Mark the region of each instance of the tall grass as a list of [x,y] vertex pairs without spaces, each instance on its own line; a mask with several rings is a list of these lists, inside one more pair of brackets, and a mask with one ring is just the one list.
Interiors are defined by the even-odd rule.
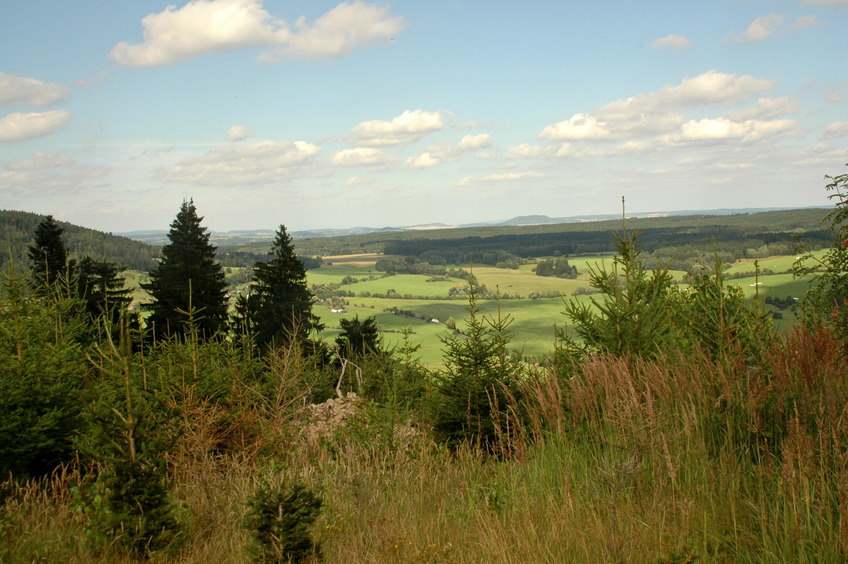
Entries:
[[[684,356],[672,350],[650,363],[636,358],[593,357],[566,373],[539,366],[522,383],[522,400],[510,406],[509,429],[501,422],[509,456],[494,457],[466,447],[451,452],[429,441],[426,421],[419,421],[415,437],[399,444],[389,421],[374,407],[365,407],[356,420],[312,443],[301,433],[308,414],[302,387],[310,369],[295,351],[281,351],[267,363],[277,389],[256,399],[245,382],[243,402],[224,407],[197,399],[183,413],[181,438],[168,458],[172,490],[187,535],[179,553],[153,556],[159,562],[247,562],[246,500],[264,478],[303,483],[324,497],[324,509],[314,531],[327,562],[504,562],[841,562],[848,553],[848,367],[832,337],[799,329],[778,339],[754,364],[733,353],[713,361],[706,355]],[[75,499],[73,487],[85,469],[72,465],[41,481],[4,483],[5,501],[0,516],[0,560],[7,562],[129,562],[109,546],[97,553],[87,541],[86,515]]]

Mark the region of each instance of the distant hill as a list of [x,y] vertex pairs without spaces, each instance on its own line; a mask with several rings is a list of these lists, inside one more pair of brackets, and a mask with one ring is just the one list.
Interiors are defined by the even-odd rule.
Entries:
[[[475,257],[503,251],[522,257],[592,254],[612,251],[612,232],[621,229],[621,218],[581,217],[568,222],[550,223],[541,216],[534,216],[541,223],[527,224],[528,217],[516,218],[517,225],[497,225],[425,230],[397,230],[389,232],[295,240],[295,247],[302,256],[326,256],[361,253],[382,253],[417,257],[423,261],[439,264],[462,257]],[[833,235],[823,231],[822,220],[830,208],[808,208],[750,212],[736,210],[732,213],[710,215],[701,213],[675,215],[649,214],[627,217],[627,229],[643,231],[639,247],[650,253],[659,252],[671,258],[688,256],[714,248],[731,249],[734,257],[757,257],[764,253],[789,254],[793,252],[796,237],[800,236],[818,246],[830,244]]]
[[[119,266],[137,270],[147,271],[154,267],[159,248],[126,237],[103,232],[56,220],[64,230],[63,237],[71,258],[79,259],[87,255],[98,260],[107,260],[115,263]],[[28,270],[27,246],[32,242],[36,227],[46,217],[42,215],[19,211],[0,210],[0,234],[2,241],[0,248],[0,268],[7,270],[10,259],[14,264],[18,271]]]
[[[533,215],[519,216],[506,220],[449,225],[441,223],[419,224],[408,226],[381,227],[377,228],[362,226],[338,229],[329,228],[288,232],[294,240],[363,235],[409,231],[424,233],[439,230],[462,229],[493,227],[511,227],[599,222],[621,219],[619,214],[595,214],[560,217],[552,217],[545,215]],[[793,211],[793,208],[746,208],[738,209],[721,208],[709,210],[689,210],[646,212],[627,215],[628,219],[637,219],[685,216],[711,216],[746,215],[780,211]],[[253,230],[214,231],[210,230],[211,238],[215,245],[221,247],[243,246],[272,240],[275,232],[273,229],[251,229]],[[119,233],[119,235],[154,245],[162,245],[167,243],[167,230],[149,230]],[[805,210],[830,209],[828,205],[801,209]]]

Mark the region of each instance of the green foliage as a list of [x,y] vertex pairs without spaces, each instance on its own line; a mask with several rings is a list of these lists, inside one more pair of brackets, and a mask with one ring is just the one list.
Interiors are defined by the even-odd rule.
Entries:
[[56,465],[69,460],[72,455],[72,436],[81,428],[81,400],[89,370],[78,339],[84,328],[75,313],[78,305],[72,300],[29,296],[23,280],[10,273],[3,277],[0,293],[0,408],[0,475],[38,476],[50,473]]
[[617,253],[613,260],[612,270],[608,270],[603,266],[590,267],[590,286],[602,294],[598,298],[590,297],[591,304],[574,300],[565,301],[565,313],[571,320],[580,339],[576,340],[559,330],[560,343],[559,352],[569,356],[580,356],[585,353],[607,353],[619,356],[633,355],[651,357],[675,342],[676,335],[673,321],[674,301],[672,297],[673,281],[666,269],[647,270],[640,259],[641,252],[637,245],[638,234],[625,231],[615,234],[614,243]]
[[769,342],[772,329],[770,317],[767,313],[759,310],[758,305],[747,300],[741,287],[725,284],[724,267],[717,255],[712,269],[693,273],[689,280],[690,284],[689,291],[684,293],[679,307],[679,325],[690,342],[698,346],[713,358],[717,359],[731,353],[741,352],[750,358],[754,357],[761,351],[763,344]]
[[94,399],[87,407],[85,432],[78,438],[78,445],[84,456],[99,468],[96,478],[96,487],[81,491],[88,494],[81,502],[86,506],[95,546],[105,545],[114,540],[134,556],[149,557],[160,551],[172,549],[178,544],[181,528],[176,517],[176,508],[170,500],[165,456],[176,439],[178,433],[172,424],[177,413],[162,392],[148,386],[144,369],[133,356],[126,338],[118,347],[112,345],[107,350],[99,349],[95,363],[101,378],[95,388]]
[[[141,242],[64,222],[56,222],[63,230],[63,238],[71,259],[79,259],[85,256],[91,256],[99,260],[110,260],[128,268],[146,271],[156,266],[153,257],[158,256],[158,248]],[[0,238],[3,242],[0,252],[0,268],[7,269],[10,262],[17,265],[27,264],[27,248],[32,242],[32,237],[39,223],[44,222],[44,216],[28,212],[0,210]]]
[[125,279],[119,275],[120,270],[113,263],[105,261],[97,261],[86,255],[77,265],[75,281],[78,295],[83,302],[85,310],[93,320],[102,316],[111,326],[117,326],[121,316],[132,300],[131,295],[131,290],[125,288]]
[[357,315],[352,319],[340,319],[341,334],[335,339],[335,345],[342,355],[348,358],[363,357],[379,353],[381,349],[381,340],[375,317],[371,316],[361,321]]
[[412,344],[409,339],[409,331],[404,328],[400,345],[393,349],[369,355],[357,360],[364,376],[361,394],[387,411],[388,418],[396,422],[404,418],[415,416],[414,411],[420,407],[425,391],[428,372],[422,365],[419,359],[415,356],[420,346]]
[[552,276],[560,278],[565,278],[572,279],[578,277],[578,272],[576,267],[569,264],[568,259],[561,257],[540,261],[537,265],[535,271],[536,275],[541,276]]
[[498,428],[506,416],[510,401],[518,396],[516,385],[521,365],[506,352],[511,337],[507,331],[512,318],[499,316],[492,318],[482,315],[472,284],[467,309],[469,316],[465,323],[465,329],[458,329],[442,338],[444,370],[434,373],[435,389],[430,404],[434,433],[437,439],[451,447],[456,447],[465,442],[470,442],[479,447],[494,452],[502,450],[503,445],[498,444]]
[[216,247],[209,243],[210,236],[201,225],[202,218],[198,217],[192,199],[183,202],[168,235],[170,242],[162,248],[162,259],[157,268],[149,273],[150,281],[142,286],[155,300],[144,307],[151,312],[146,322],[156,336],[185,336],[188,330],[188,315],[191,315],[201,338],[208,339],[226,329],[228,306],[224,273],[215,256]]
[[71,279],[69,270],[73,264],[68,262],[68,253],[62,237],[63,230],[52,216],[48,215],[35,229],[34,240],[28,247],[27,252],[31,267],[33,288],[42,293],[49,292],[49,288],[53,286],[62,279]]
[[314,555],[320,555],[320,545],[312,538],[311,529],[314,523],[319,516],[323,505],[322,499],[304,484],[296,483],[288,487],[278,484],[262,483],[248,500],[248,513],[245,520],[245,525],[254,540],[251,546],[254,562],[268,563],[301,562]]
[[321,328],[318,319],[312,312],[313,295],[306,284],[306,272],[303,264],[295,254],[291,239],[287,233],[285,226],[281,225],[276,234],[271,251],[272,259],[268,262],[258,261],[254,268],[253,279],[248,296],[240,298],[237,306],[239,310],[236,321],[236,329],[254,335],[256,344],[265,348],[287,343],[290,339],[305,340],[313,329]]
[[835,202],[835,208],[824,218],[828,225],[828,230],[833,233],[835,239],[832,247],[822,257],[817,257],[807,249],[803,256],[794,264],[793,271],[796,277],[810,276],[811,280],[809,288],[802,302],[802,313],[807,324],[825,326],[834,330],[848,345],[848,173],[834,177],[825,176],[830,181],[826,186],[827,191],[834,192],[827,197]]

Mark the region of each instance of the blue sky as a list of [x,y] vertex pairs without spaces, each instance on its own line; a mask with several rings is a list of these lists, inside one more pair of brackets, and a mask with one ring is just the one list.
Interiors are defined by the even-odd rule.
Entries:
[[168,228],[184,198],[192,197],[207,227],[216,230],[287,227],[291,230],[440,223],[451,225],[533,214],[564,216],[619,212],[622,195],[631,213],[696,209],[827,205],[823,176],[846,173],[848,142],[848,0],[749,0],[612,2],[496,1],[444,1],[343,2],[264,0],[202,0],[184,1],[41,0],[0,2],[0,208],[31,211],[109,232]]

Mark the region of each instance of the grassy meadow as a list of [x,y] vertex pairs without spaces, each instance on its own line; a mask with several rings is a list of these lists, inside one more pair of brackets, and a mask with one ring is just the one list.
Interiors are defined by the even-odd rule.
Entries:
[[[249,563],[250,531],[244,526],[248,500],[262,483],[304,484],[324,501],[319,518],[307,531],[321,546],[322,558],[312,557],[302,562],[480,564],[617,562],[658,564],[723,563],[845,562],[848,551],[848,466],[844,453],[848,439],[846,367],[837,342],[825,335],[797,332],[776,343],[752,365],[732,355],[717,362],[704,357],[684,357],[673,351],[655,360],[595,358],[584,363],[576,376],[564,378],[542,368],[529,369],[514,408],[524,415],[503,422],[502,456],[491,456],[473,448],[447,449],[433,442],[421,420],[406,436],[397,434],[398,415],[380,406],[359,405],[356,417],[315,440],[304,431],[313,424],[302,386],[305,368],[296,355],[281,350],[266,362],[277,388],[271,402],[229,406],[174,391],[183,415],[169,421],[178,439],[168,454],[170,496],[179,508],[180,544],[173,552],[154,553],[149,561],[165,564]],[[137,563],[113,542],[93,550],[90,519],[99,509],[79,499],[85,468],[72,464],[39,481],[5,481],[0,509],[0,562]],[[226,372],[238,374],[238,364]]]

